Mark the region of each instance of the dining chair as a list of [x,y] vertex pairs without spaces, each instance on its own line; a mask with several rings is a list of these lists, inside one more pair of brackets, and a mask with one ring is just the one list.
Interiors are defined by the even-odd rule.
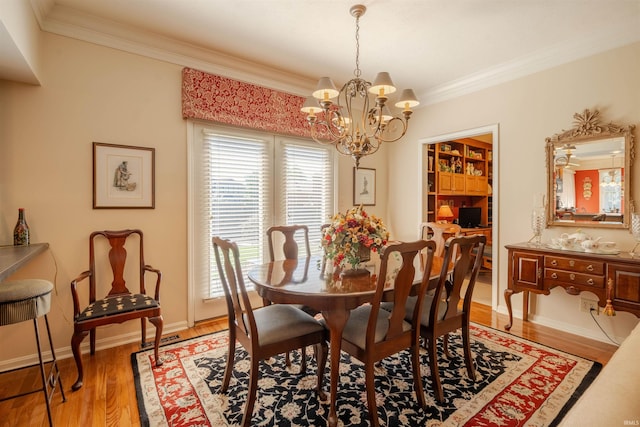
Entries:
[[[311,255],[309,240],[309,233],[308,226],[304,225],[286,225],[284,226],[273,226],[267,229],[267,233],[269,248],[270,261],[272,262],[278,259],[294,260],[298,259],[300,243],[304,245],[306,252],[307,260]],[[304,348],[300,348],[301,360],[301,367],[303,373],[306,368],[306,352]],[[318,313],[309,307],[297,304],[293,306],[304,311],[309,314],[314,315]],[[290,352],[285,353],[285,360],[288,367],[290,364]],[[276,247],[275,242],[281,242],[282,246]],[[281,248],[278,252],[276,257],[276,248]],[[265,304],[270,303],[265,300]]]
[[435,256],[443,256],[446,240],[451,237],[459,236],[461,232],[461,227],[457,224],[449,223],[427,222],[420,223],[418,238],[426,240],[434,240],[437,246]]
[[[162,365],[162,361],[159,357],[159,346],[163,328],[163,321],[160,304],[160,288],[162,272],[145,263],[144,255],[143,234],[141,230],[129,229],[116,231],[94,231],[89,238],[89,270],[83,272],[70,282],[74,309],[74,331],[71,341],[71,346],[78,372],[78,377],[71,389],[78,390],[83,384],[83,367],[80,346],[86,335],[90,333],[90,355],[95,354],[96,328],[104,325],[121,323],[133,319],[140,319],[142,336],[141,346],[145,345],[147,318],[155,327],[154,354],[156,366]],[[152,295],[147,295],[146,280],[146,272],[155,275],[155,288]],[[138,291],[131,291],[127,286],[126,280],[130,280],[135,285],[138,281]],[[81,306],[80,294],[87,295],[89,305]],[[88,278],[88,289],[78,287]],[[97,298],[99,292],[108,292],[106,296]],[[131,268],[126,262],[131,259]],[[126,245],[130,250],[129,259]]]
[[[365,377],[365,385],[370,422],[372,426],[379,426],[374,381],[374,367],[377,362],[383,359],[406,349],[410,349],[415,393],[421,407],[425,407],[426,403],[420,370],[419,341],[419,328],[422,305],[429,281],[429,274],[424,274],[419,284],[414,286],[416,271],[414,262],[419,253],[426,249],[426,264],[430,272],[436,246],[435,242],[420,240],[413,242],[403,242],[390,245],[384,248],[381,254],[380,269],[372,302],[361,306],[352,311],[345,326],[342,337],[342,350],[364,363]],[[400,259],[397,272],[388,284],[394,290],[389,294],[387,284],[387,268],[391,257]],[[405,308],[408,298],[415,295],[414,313],[410,321],[405,320]],[[390,302],[389,311],[380,307],[383,300]]]
[[219,237],[213,237],[212,239],[218,271],[225,295],[228,313],[229,343],[226,368],[221,389],[223,393],[227,391],[234,365],[236,340],[242,345],[249,354],[250,362],[248,392],[241,426],[250,426],[257,391],[258,379],[260,373],[259,366],[261,361],[281,353],[313,345],[317,362],[317,393],[321,400],[325,400],[326,396],[322,390],[322,384],[328,351],[328,333],[324,326],[310,315],[288,304],[273,304],[253,309],[245,286],[237,244]]
[[[302,242],[305,247],[307,257],[311,256],[309,240],[309,231],[307,225],[289,225],[285,226],[273,226],[268,228],[267,232],[269,247],[270,261],[276,261],[274,240],[279,238],[282,242],[281,251],[284,259],[297,259],[299,252],[299,244],[296,238],[296,234],[302,235]],[[274,236],[274,233],[279,234],[281,236]]]
[[[447,357],[451,357],[448,350],[448,334],[461,328],[463,343],[464,360],[469,378],[475,379],[475,374],[471,351],[469,331],[470,313],[473,289],[482,265],[482,257],[475,254],[482,254],[486,243],[486,237],[482,235],[472,235],[452,238],[446,242],[440,277],[437,285],[433,291],[428,291],[423,303],[419,331],[427,347],[433,387],[438,402],[443,403],[444,397],[438,367],[437,342],[438,337],[444,336],[444,351]],[[405,319],[410,318],[415,304],[415,300],[410,299],[406,308]],[[468,284],[462,296],[463,285],[468,277]]]

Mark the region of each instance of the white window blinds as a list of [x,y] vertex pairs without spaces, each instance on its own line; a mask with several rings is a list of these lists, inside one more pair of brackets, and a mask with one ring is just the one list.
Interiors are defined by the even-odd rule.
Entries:
[[238,244],[243,272],[247,271],[251,265],[262,262],[263,256],[264,240],[270,208],[271,180],[271,162],[269,158],[269,143],[267,139],[257,139],[233,136],[203,131],[203,181],[204,191],[200,194],[203,217],[206,221],[207,249],[207,263],[209,267],[209,298],[215,298],[223,295],[210,237],[217,236],[234,241]]
[[282,141],[282,164],[280,202],[280,209],[286,216],[286,225],[307,225],[309,229],[309,237],[312,254],[320,254],[321,225],[328,222],[333,212],[333,180],[332,153],[325,148],[317,145],[303,145]]
[[[211,241],[211,236],[218,236],[238,243],[244,277],[254,264],[268,261],[268,251],[266,229],[273,225],[285,225],[300,224],[309,226],[312,253],[320,253],[320,226],[328,221],[333,210],[334,194],[334,163],[331,147],[320,146],[316,143],[264,134],[226,128],[216,129],[198,125],[194,127],[194,141],[191,157],[191,198],[194,211],[190,236],[192,274],[196,293],[195,298],[205,300],[221,297],[223,293],[219,279]],[[251,283],[246,279],[247,288],[251,289]]]

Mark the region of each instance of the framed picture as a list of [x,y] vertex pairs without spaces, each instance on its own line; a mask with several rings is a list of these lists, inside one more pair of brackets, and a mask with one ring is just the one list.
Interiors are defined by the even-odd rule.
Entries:
[[110,208],[144,208],[151,209],[155,208],[155,148],[150,148],[108,144],[93,142],[93,209]]
[[353,184],[354,188],[353,193],[353,205],[359,205],[372,206],[376,204],[376,170],[367,168],[353,168]]

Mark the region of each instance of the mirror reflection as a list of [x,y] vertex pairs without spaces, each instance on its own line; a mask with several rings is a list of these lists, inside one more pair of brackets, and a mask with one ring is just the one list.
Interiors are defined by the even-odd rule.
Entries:
[[547,139],[548,175],[549,182],[548,225],[624,228],[628,228],[628,214],[630,210],[630,191],[631,183],[629,179],[633,152],[633,126],[599,125],[599,113],[586,110],[581,114],[573,115],[577,126]]

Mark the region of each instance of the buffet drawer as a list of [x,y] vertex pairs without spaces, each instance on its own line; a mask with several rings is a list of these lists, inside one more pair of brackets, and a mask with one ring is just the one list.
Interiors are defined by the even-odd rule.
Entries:
[[545,268],[549,268],[563,270],[569,270],[576,273],[584,273],[594,275],[605,275],[605,263],[600,261],[584,260],[566,257],[550,256],[545,256],[545,260],[544,262]]
[[598,276],[598,275],[578,273],[570,271],[557,269],[545,268],[545,273],[544,277],[545,281],[560,282],[564,284],[577,285],[592,287],[603,288],[605,283],[605,279],[604,275]]

